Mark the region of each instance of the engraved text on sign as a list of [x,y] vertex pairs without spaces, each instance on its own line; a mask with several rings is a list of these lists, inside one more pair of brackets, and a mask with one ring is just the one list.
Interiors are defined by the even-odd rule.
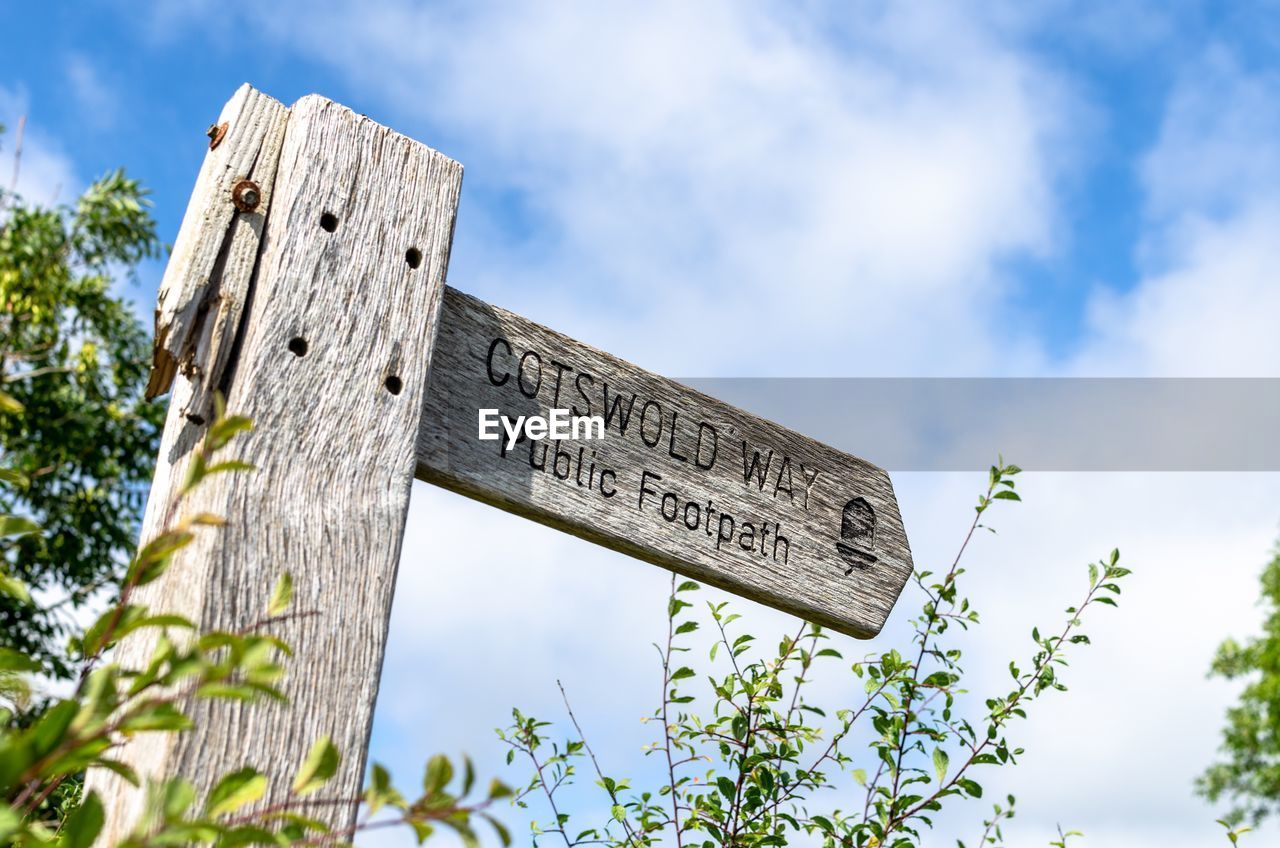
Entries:
[[[910,552],[889,478],[883,470],[452,289],[447,288],[418,447],[419,477],[852,635],[868,637],[878,632],[911,571]],[[498,408],[505,416],[546,415],[555,408],[604,419],[603,440],[477,440],[477,409]]]

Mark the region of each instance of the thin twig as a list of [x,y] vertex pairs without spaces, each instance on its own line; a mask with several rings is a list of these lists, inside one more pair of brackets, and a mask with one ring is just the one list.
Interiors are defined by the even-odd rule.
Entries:
[[[907,741],[911,720],[911,710],[924,659],[928,652],[928,642],[938,621],[938,606],[936,602],[929,607],[922,630],[918,631],[920,636],[920,649],[912,667],[910,679],[912,684],[907,691],[902,708],[902,723],[893,770],[893,780],[889,801],[891,813],[900,793],[903,761],[908,746]],[[976,510],[974,518],[942,584],[945,588],[954,581],[959,564],[981,521],[982,510]],[[989,502],[997,484],[994,478],[989,485],[984,501]],[[886,828],[885,838],[891,834],[891,828]],[[890,825],[894,824],[891,817]]]
[[[562,682],[557,678],[557,685],[561,692],[565,707],[577,734],[589,756],[597,775],[610,797],[613,805],[618,806],[619,800],[612,784],[607,781],[596,757],[573,711]],[[628,838],[628,844],[634,844],[636,838],[625,816],[621,821]]]
[[13,158],[13,164],[12,175],[10,185],[10,192],[16,194],[19,177],[26,123],[26,116],[22,115],[18,119],[15,135],[15,148]]
[[[671,790],[672,812],[672,823],[674,828],[677,848],[682,848],[682,836],[679,818],[678,789],[675,774],[675,766],[672,750],[672,741],[668,713],[671,657],[674,639],[674,613],[668,612],[668,631],[666,649],[663,655],[663,678],[661,714],[663,726],[664,744]],[[676,575],[673,571],[671,581],[671,598],[673,602],[676,598]]]

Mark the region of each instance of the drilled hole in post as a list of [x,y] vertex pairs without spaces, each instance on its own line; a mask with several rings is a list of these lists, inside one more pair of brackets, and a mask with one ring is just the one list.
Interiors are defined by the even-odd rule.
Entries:
[[308,344],[306,340],[300,337],[294,337],[288,342],[288,350],[298,357],[304,356],[308,350]]
[[389,392],[394,395],[398,395],[402,389],[402,381],[397,375],[391,375],[386,378],[384,385]]
[[338,225],[338,220],[337,216],[329,212],[323,212],[320,218],[320,224],[321,228],[330,233],[334,232]]
[[421,251],[415,247],[411,247],[406,251],[405,258],[407,263],[411,269],[416,269],[421,265],[422,257]]

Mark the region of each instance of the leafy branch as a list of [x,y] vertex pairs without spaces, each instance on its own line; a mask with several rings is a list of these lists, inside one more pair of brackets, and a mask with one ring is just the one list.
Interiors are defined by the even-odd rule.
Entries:
[[[116,599],[71,645],[82,665],[76,689],[25,724],[17,720],[22,705],[14,697],[3,711],[0,744],[0,844],[22,848],[89,848],[105,824],[105,808],[94,791],[60,809],[45,804],[88,768],[107,769],[146,793],[145,813],[120,845],[135,848],[193,843],[232,846],[262,844],[281,846],[346,844],[358,831],[406,825],[422,843],[442,825],[456,832],[467,846],[479,845],[473,821],[488,821],[505,846],[511,837],[488,808],[512,792],[496,779],[480,799],[469,803],[476,775],[468,759],[455,791],[453,763],[439,755],[428,762],[421,793],[411,799],[393,785],[389,772],[375,763],[363,795],[351,798],[317,795],[337,773],[342,755],[327,737],[315,742],[281,801],[259,804],[269,791],[268,778],[250,765],[222,776],[202,798],[184,775],[144,782],[128,763],[113,756],[128,739],[146,733],[175,733],[193,729],[190,707],[199,700],[286,701],[278,685],[291,647],[270,632],[273,625],[317,612],[290,610],[294,586],[289,573],[279,575],[262,615],[239,630],[200,632],[191,620],[134,602],[137,590],[163,577],[177,553],[193,543],[200,532],[216,532],[224,520],[205,512],[179,517],[182,501],[213,475],[252,471],[250,464],[219,456],[237,435],[252,429],[247,418],[226,415],[219,398],[218,415],[195,452],[186,482],[166,512],[165,527],[140,549],[127,568]],[[150,630],[154,635],[151,657],[137,669],[105,661],[110,650],[126,637]],[[361,806],[366,810],[353,827],[336,831],[313,813],[322,808]],[[11,677],[40,671],[41,663],[13,649],[0,650],[0,671]],[[39,528],[12,515],[0,519],[11,533],[37,533]],[[30,598],[21,582],[7,575],[0,589]],[[21,485],[21,478],[8,474],[4,482]],[[12,414],[22,407],[0,400]]]

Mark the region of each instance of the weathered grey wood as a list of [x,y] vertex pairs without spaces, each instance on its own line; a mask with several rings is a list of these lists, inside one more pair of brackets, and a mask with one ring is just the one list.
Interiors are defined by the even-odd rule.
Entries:
[[[249,762],[271,776],[272,788],[264,803],[281,798],[308,747],[328,733],[345,755],[331,795],[357,796],[367,747],[415,458],[416,441],[461,181],[459,163],[319,97],[306,97],[292,107],[283,141],[271,208],[236,355],[228,370],[228,409],[252,417],[256,429],[233,442],[235,455],[259,467],[253,474],[217,475],[200,487],[179,512],[210,512],[227,517],[229,526],[203,534],[139,600],[195,619],[202,628],[243,628],[259,619],[277,574],[289,570],[295,579],[295,608],[319,613],[277,626],[276,632],[296,648],[284,686],[290,705],[203,703],[192,710],[197,729],[180,735],[147,734],[120,752],[142,775],[183,774],[207,788],[217,776]],[[146,524],[150,533],[160,526],[204,424],[183,414],[172,402]],[[140,810],[141,796],[109,775],[90,776],[109,804],[106,845],[125,834]],[[350,826],[356,809],[337,807],[310,811],[338,827]],[[146,655],[149,646],[140,638],[120,646],[122,660]],[[178,389],[185,384],[187,371],[179,368]],[[178,268],[174,278],[189,279],[189,271]],[[331,214],[332,233],[321,224]]]
[[[218,388],[233,348],[273,192],[273,186],[289,109],[245,83],[222,110],[159,289],[155,317],[154,364],[147,392],[149,398],[169,391],[174,375],[181,369],[190,385],[191,396],[181,398],[185,413],[202,417],[208,414],[211,394]],[[236,185],[248,179],[259,188],[259,203],[251,212],[238,211],[231,196]]]
[[[910,575],[911,555],[890,480],[883,470],[466,295],[447,288],[418,447],[418,477],[854,636],[876,635]],[[609,420],[603,441],[525,441],[507,453],[504,441],[478,439],[478,409],[497,408],[505,416],[546,415],[551,407],[569,408],[576,414],[602,414]],[[746,473],[759,450],[758,470],[769,463],[762,476]],[[721,539],[726,517],[734,519],[730,540]],[[846,506],[853,522],[846,529]]]

